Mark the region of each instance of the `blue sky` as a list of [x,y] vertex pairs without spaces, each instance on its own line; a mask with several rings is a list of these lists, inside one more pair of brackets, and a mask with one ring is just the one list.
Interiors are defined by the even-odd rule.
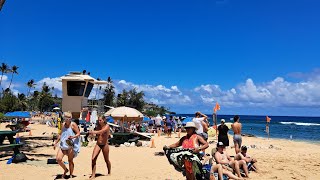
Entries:
[[[164,105],[179,113],[193,113],[198,110],[211,114],[213,105],[218,101],[221,105],[221,114],[298,115],[306,115],[319,116],[320,98],[320,50],[320,11],[320,2],[308,0],[303,1],[291,0],[263,0],[259,1],[231,0],[190,1],[186,0],[129,0],[65,1],[60,0],[52,1],[30,0],[32,1],[7,1],[0,13],[0,62],[19,66],[19,75],[14,77],[14,92],[26,92],[25,83],[30,79],[34,79],[40,84],[45,81],[57,87],[55,92],[60,95],[58,78],[70,71],[90,71],[92,76],[104,79],[110,76],[114,79],[117,90],[135,87],[146,92],[146,100]],[[10,80],[5,77],[3,87]]]

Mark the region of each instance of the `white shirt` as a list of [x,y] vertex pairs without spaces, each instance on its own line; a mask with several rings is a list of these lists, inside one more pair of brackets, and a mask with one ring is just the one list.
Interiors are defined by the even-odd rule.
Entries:
[[160,117],[156,117],[155,120],[155,124],[158,126],[162,125],[161,124],[162,118]]
[[196,133],[199,134],[203,133],[203,127],[201,122],[204,121],[205,118],[203,117],[199,118],[193,118],[193,122],[194,122],[197,128]]

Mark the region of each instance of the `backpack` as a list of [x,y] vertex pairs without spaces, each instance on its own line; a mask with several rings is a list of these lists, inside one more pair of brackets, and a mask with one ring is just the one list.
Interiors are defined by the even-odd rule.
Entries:
[[16,154],[13,159],[12,161],[13,163],[26,162],[27,159],[28,161],[28,159],[24,153],[20,152],[21,153]]

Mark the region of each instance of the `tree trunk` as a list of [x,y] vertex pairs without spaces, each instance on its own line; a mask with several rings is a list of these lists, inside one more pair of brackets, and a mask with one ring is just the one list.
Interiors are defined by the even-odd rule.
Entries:
[[8,89],[9,88],[10,89],[12,83],[13,77],[13,72],[12,75]]
[[0,82],[0,88],[1,86],[3,76],[3,72],[2,71]]

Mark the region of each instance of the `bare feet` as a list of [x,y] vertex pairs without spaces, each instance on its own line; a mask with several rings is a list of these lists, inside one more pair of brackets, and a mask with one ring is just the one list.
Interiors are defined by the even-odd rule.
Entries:
[[89,179],[91,179],[89,180],[95,179],[95,175],[91,175]]
[[63,180],[66,176],[66,175],[69,171],[67,168],[64,172],[64,174],[62,176]]

